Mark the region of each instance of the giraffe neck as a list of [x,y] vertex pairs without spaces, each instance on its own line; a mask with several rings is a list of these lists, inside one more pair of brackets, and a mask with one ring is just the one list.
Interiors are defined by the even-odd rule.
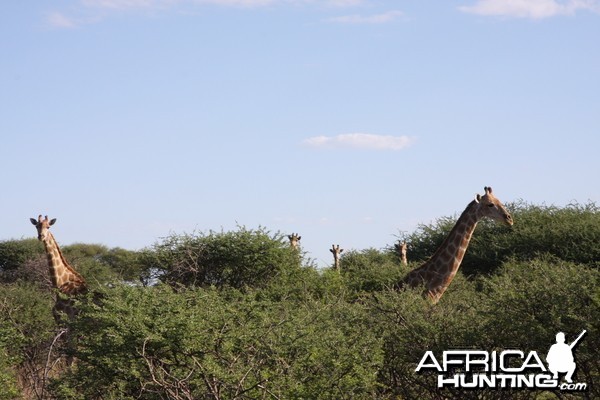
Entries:
[[417,286],[425,281],[427,293],[434,302],[437,302],[450,284],[457,272],[463,259],[479,219],[479,217],[476,212],[476,202],[471,202],[461,215],[452,229],[448,236],[432,257],[420,267],[413,271],[409,275],[408,279],[411,286]]
[[339,254],[334,253],[334,266],[335,270],[340,271],[340,258]]
[[69,295],[73,295],[86,292],[87,290],[87,286],[85,281],[82,276],[78,273],[68,264],[61,251],[55,239],[51,233],[47,232],[46,237],[43,242],[45,247],[49,268],[49,270],[53,286],[59,290],[62,293]]

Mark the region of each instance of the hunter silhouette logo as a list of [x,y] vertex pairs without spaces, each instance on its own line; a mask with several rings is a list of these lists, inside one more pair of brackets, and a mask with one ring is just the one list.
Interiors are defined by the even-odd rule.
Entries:
[[[422,371],[437,371],[438,388],[466,388],[475,389],[492,388],[503,389],[507,388],[556,389],[563,391],[582,391],[587,390],[587,384],[582,382],[574,383],[572,379],[576,366],[572,351],[585,334],[587,330],[583,330],[579,336],[570,344],[565,343],[565,333],[559,332],[556,336],[556,343],[551,346],[546,357],[547,367],[535,350],[527,352],[516,349],[510,349],[499,351],[491,351],[470,349],[464,350],[447,350],[442,352],[440,363],[432,351],[426,351],[415,370],[418,373]],[[564,373],[566,382],[560,383],[559,373]]]
[[579,341],[585,334],[587,330],[583,330],[579,336],[569,345],[565,343],[565,335],[562,331],[556,334],[556,344],[552,345],[546,358],[548,364],[548,368],[553,374],[553,379],[558,379],[558,373],[566,373],[565,379],[568,383],[572,383],[572,377],[576,367],[572,351]]

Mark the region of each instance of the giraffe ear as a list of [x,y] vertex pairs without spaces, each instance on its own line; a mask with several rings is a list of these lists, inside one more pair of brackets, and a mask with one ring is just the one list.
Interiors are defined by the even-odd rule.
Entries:
[[334,250],[333,249],[329,249],[330,252],[333,253],[334,253]]
[[476,203],[479,203],[481,199],[481,195],[477,194],[475,200]]
[[30,218],[30,220],[33,225],[37,225],[37,220],[33,218]]
[[56,221],[56,218],[55,218],[51,220],[50,219],[49,225],[53,225]]

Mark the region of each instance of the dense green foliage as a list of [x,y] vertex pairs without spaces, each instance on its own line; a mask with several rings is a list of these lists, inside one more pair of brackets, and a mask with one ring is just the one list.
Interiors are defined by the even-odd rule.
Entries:
[[18,283],[10,285],[0,285],[0,384],[0,399],[16,398],[15,394],[18,386],[18,374],[23,374],[31,378],[27,386],[20,389],[23,394],[42,393],[42,378],[44,372],[41,367],[46,360],[47,349],[54,335],[55,326],[51,311],[52,303],[49,293],[41,292],[37,286],[26,283]]
[[0,242],[0,282],[9,283],[25,278],[27,280],[32,280],[32,276],[28,276],[27,271],[24,271],[25,264],[34,260],[44,257],[44,252],[43,245],[36,239],[26,239],[22,240],[17,240]]
[[[344,302],[305,301],[301,303],[258,299],[256,294],[231,291],[219,292],[213,289],[193,289],[175,292],[165,285],[147,289],[126,287],[116,288],[100,308],[93,305],[85,307],[85,315],[75,327],[82,335],[78,349],[79,367],[55,388],[65,396],[69,393],[78,393],[74,398],[96,398],[108,391],[102,398],[124,399],[131,398],[251,398],[275,396],[279,398],[313,398],[317,392],[321,398],[339,399],[374,394],[376,379],[374,372],[382,357],[376,350],[378,340],[365,324],[365,307],[356,307]],[[94,335],[99,330],[105,335]]]
[[280,233],[274,236],[264,229],[251,230],[241,227],[238,231],[203,234],[172,235],[143,254],[143,262],[162,281],[172,285],[204,287],[208,286],[241,288],[246,286],[255,287],[263,286],[286,269],[299,267],[300,263],[299,255],[283,243],[283,237]]
[[357,293],[378,291],[391,288],[408,272],[408,269],[399,267],[395,254],[382,252],[375,249],[369,249],[361,251],[349,251],[343,257],[343,262],[342,275],[345,280],[345,285],[353,292]]
[[[496,350],[515,348],[545,356],[558,331],[565,332],[569,341],[585,328],[587,334],[575,351],[577,363],[576,381],[588,383],[584,398],[600,398],[600,289],[599,254],[600,212],[593,204],[560,208],[515,204],[509,206],[516,223],[512,229],[487,222],[480,223],[463,264],[465,275],[459,274],[436,306],[421,296],[421,289],[398,291],[392,289],[408,270],[432,254],[452,226],[453,218],[443,218],[408,235],[410,267],[401,266],[395,253],[372,249],[345,252],[341,261],[341,274],[332,269],[318,270],[292,249],[280,233],[272,234],[265,229],[173,235],[140,252],[81,244],[64,247],[64,255],[86,278],[95,292],[76,301],[81,314],[69,324],[70,340],[51,318],[52,294],[42,277],[47,267],[35,241],[0,242],[0,376],[0,398],[121,399],[465,399],[530,399],[581,398],[577,393],[535,390],[454,390],[437,388],[437,374],[414,371],[425,351],[441,354],[444,350],[462,348]],[[64,355],[74,355],[77,363],[67,368]]]
[[[488,220],[481,221],[477,227],[461,266],[462,271],[467,275],[492,272],[510,258],[516,258],[522,260],[530,260],[544,254],[551,254],[562,260],[578,263],[598,266],[600,259],[600,208],[593,203],[583,205],[573,204],[563,208],[552,206],[539,206],[520,202],[506,205],[515,222],[511,228]],[[456,218],[444,217],[429,225],[422,225],[406,239],[409,244],[409,260],[424,261],[435,252],[453,226]]]
[[[599,292],[600,276],[598,270],[579,265],[544,258],[527,261],[508,261],[495,275],[472,282],[460,278],[453,282],[453,287],[434,308],[424,304],[417,292],[407,293],[386,292],[378,294],[377,315],[384,318],[382,330],[384,337],[385,357],[384,368],[381,372],[382,383],[390,392],[403,398],[435,398],[437,374],[414,374],[415,365],[427,349],[439,354],[448,349],[520,349],[525,352],[536,351],[541,356],[545,356],[557,332],[566,332],[570,340],[586,328],[588,334],[576,351],[579,380],[594,385],[589,389],[593,399],[600,395],[600,371],[596,360],[600,354],[600,296]],[[528,390],[502,392],[495,390],[450,390],[444,393],[447,398],[529,398],[533,394]]]

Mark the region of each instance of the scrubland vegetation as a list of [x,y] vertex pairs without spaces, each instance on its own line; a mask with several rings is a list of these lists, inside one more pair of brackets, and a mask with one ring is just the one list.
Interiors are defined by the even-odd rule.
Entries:
[[[395,291],[390,288],[408,272],[433,253],[453,225],[455,218],[443,218],[408,235],[409,265],[403,267],[391,249],[347,251],[341,259],[341,274],[331,269],[317,270],[306,256],[291,249],[283,234],[270,232],[265,228],[173,235],[140,252],[83,244],[64,246],[64,255],[85,277],[95,293],[78,300],[80,315],[67,326],[74,333],[68,341],[52,317],[53,296],[42,245],[33,239],[0,242],[0,399],[447,399],[527,399],[600,398],[600,209],[594,204],[577,204],[562,208],[515,203],[507,205],[516,221],[512,228],[487,222],[479,224],[459,274],[438,304],[433,305],[417,290]],[[534,390],[468,390],[437,389],[436,374],[414,372],[427,349],[437,353],[456,348],[497,350],[515,348],[545,356],[558,331],[565,332],[569,341],[585,329],[588,333],[576,349],[576,381],[588,383],[584,393]],[[71,367],[65,365],[66,355],[76,359]]]

